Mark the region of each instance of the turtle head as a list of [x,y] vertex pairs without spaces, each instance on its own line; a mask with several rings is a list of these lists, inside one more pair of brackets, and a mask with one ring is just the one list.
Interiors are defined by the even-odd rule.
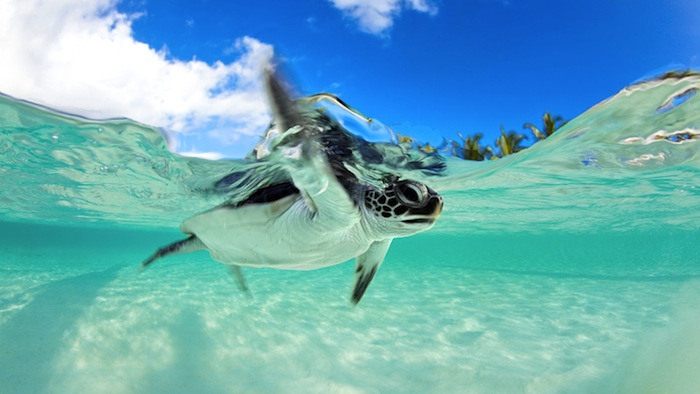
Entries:
[[441,213],[443,205],[443,197],[423,183],[410,180],[397,180],[392,182],[383,190],[371,188],[365,191],[364,206],[368,219],[372,221],[372,225],[384,234],[396,237],[408,236],[427,230],[432,227]]

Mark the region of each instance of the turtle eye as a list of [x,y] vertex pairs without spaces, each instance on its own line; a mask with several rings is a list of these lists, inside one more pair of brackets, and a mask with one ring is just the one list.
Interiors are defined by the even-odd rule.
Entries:
[[395,187],[396,195],[400,203],[411,208],[420,208],[425,206],[429,199],[428,198],[429,194],[426,186],[420,183],[407,181],[398,183]]

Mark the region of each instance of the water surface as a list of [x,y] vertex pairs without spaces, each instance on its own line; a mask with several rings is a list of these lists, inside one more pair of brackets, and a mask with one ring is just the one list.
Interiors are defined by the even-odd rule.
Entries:
[[182,220],[227,200],[222,193],[205,192],[209,184],[245,164],[234,160],[207,161],[174,155],[159,130],[127,120],[95,121],[63,114],[3,96],[0,100],[0,392],[308,392],[312,393],[435,392],[665,392],[686,393],[700,386],[696,371],[700,365],[700,263],[697,252],[700,195],[700,97],[700,77],[691,76],[648,82],[627,88],[568,123],[557,134],[514,156],[492,162],[468,162],[447,158],[447,169],[439,175],[406,170],[406,176],[419,177],[445,196],[445,210],[433,231],[396,241],[362,302],[354,309],[348,303],[354,266],[348,263],[312,272],[245,270],[253,298],[244,297],[224,268],[202,252],[167,259],[140,273],[137,264],[157,247],[182,237],[176,229]]

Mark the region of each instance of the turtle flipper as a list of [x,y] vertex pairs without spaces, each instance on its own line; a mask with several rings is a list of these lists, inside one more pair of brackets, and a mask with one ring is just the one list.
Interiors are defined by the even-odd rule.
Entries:
[[[272,69],[265,69],[265,82],[269,100],[274,113],[279,128],[282,133],[295,126],[303,125],[304,121],[301,110],[287,92],[282,82]],[[308,134],[308,130],[301,130],[304,135]]]
[[229,271],[236,280],[239,289],[249,297],[251,296],[250,291],[246,284],[245,278],[241,267],[237,265],[229,265]]
[[158,249],[154,254],[142,262],[141,267],[143,269],[145,268],[156,260],[171,255],[188,253],[204,249],[207,247],[194,235],[192,235],[188,238],[173,243]]
[[275,121],[281,133],[272,144],[272,148],[278,156],[279,160],[290,174],[296,187],[305,191],[312,196],[322,193],[328,186],[328,178],[332,172],[325,157],[318,134],[318,127],[310,117],[307,108],[294,102],[277,76],[270,70],[266,70],[266,84],[268,96]]
[[[350,195],[350,191],[338,180],[341,175],[348,178],[354,176],[347,170],[338,175],[334,168],[343,169],[342,160],[335,158],[336,152],[331,152],[324,144],[323,134],[327,132],[324,115],[305,104],[292,100],[283,84],[271,70],[266,71],[266,85],[271,108],[280,131],[280,135],[272,145],[273,154],[277,155],[277,160],[290,176],[295,188],[299,190],[306,204],[309,221],[313,221],[313,225],[306,227],[319,236],[332,232],[342,232],[355,225],[360,219],[360,211]],[[330,159],[335,160],[337,167],[331,165]]]
[[366,252],[356,258],[356,264],[355,277],[351,301],[354,306],[360,301],[373,278],[377,270],[383,261],[391,243],[391,239],[381,241],[377,241],[372,244]]

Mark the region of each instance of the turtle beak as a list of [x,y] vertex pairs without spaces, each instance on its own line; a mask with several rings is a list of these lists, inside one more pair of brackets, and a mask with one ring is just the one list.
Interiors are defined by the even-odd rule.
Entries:
[[431,218],[433,222],[436,221],[441,214],[442,212],[444,202],[443,201],[443,197],[435,192],[435,196],[431,196],[431,199],[428,205],[434,207],[433,214]]
[[439,203],[437,206],[435,213],[435,218],[439,217],[441,215],[444,203],[443,197],[441,195],[437,195],[438,201],[439,199]]
[[441,214],[443,206],[443,197],[431,189],[428,189],[430,194],[429,199],[425,206],[419,209],[415,209],[411,211],[411,219],[403,220],[404,223],[415,224],[433,224]]
[[428,187],[429,195],[429,200],[425,207],[421,210],[423,214],[428,215],[432,218],[433,221],[437,219],[441,214],[443,206],[443,197],[433,190]]

